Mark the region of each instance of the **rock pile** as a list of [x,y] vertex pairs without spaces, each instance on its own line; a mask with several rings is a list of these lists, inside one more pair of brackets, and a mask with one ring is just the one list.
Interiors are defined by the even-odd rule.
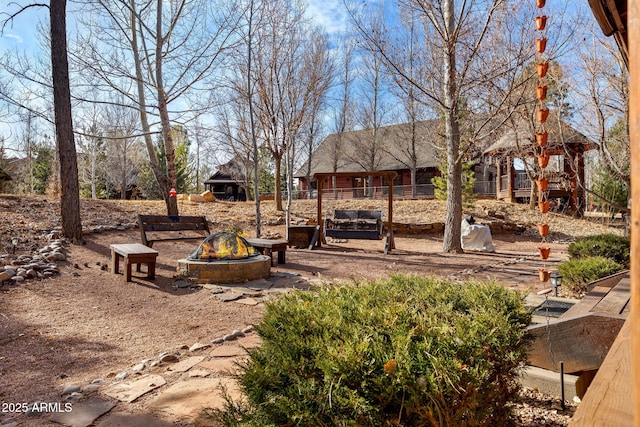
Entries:
[[[415,223],[417,222],[403,223],[394,221],[394,231],[396,235],[410,235],[433,234],[438,234],[444,231],[444,222],[424,223]],[[527,230],[527,226],[510,221],[504,220],[493,220],[489,221],[485,221],[482,223],[490,227],[492,234],[521,234]]]
[[30,279],[42,279],[56,275],[60,273],[57,262],[66,260],[67,256],[64,244],[65,242],[61,239],[55,239],[36,253],[31,255],[23,255],[7,254],[0,256],[0,263],[3,265],[0,271],[0,283],[8,281],[15,283],[20,283]]

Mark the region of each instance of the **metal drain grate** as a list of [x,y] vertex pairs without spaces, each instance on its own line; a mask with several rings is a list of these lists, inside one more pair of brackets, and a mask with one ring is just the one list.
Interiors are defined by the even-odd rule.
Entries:
[[572,307],[574,303],[558,301],[554,300],[546,300],[536,308],[533,314],[540,316],[547,316],[557,318],[559,317]]

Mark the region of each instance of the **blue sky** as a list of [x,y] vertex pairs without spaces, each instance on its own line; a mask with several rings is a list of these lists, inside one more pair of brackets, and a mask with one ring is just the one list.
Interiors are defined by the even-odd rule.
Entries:
[[[14,18],[14,20],[7,23],[0,37],[0,53],[16,48],[27,51],[37,50],[39,45],[37,29],[39,20],[47,18],[47,8],[29,8]],[[19,9],[16,7],[4,8],[1,9],[0,21],[4,21],[7,17],[4,13],[13,13]]]
[[342,32],[348,25],[348,19],[344,12],[344,8],[342,0],[326,0],[322,1],[310,1],[307,10],[307,16],[313,20],[318,25],[323,27],[331,34]]
[[[37,25],[39,20],[44,19],[48,19],[46,8],[30,8],[25,11],[15,18],[13,22],[8,23],[0,37],[0,53],[17,48],[21,50],[29,51],[38,49],[38,42]],[[322,1],[310,1],[308,5],[306,16],[313,20],[314,24],[324,27],[326,31],[332,34],[338,33],[344,30],[348,25],[348,19],[344,12],[343,0],[324,0]],[[0,13],[13,13],[19,8],[15,7],[1,7]],[[0,15],[0,21],[6,19],[6,15]]]

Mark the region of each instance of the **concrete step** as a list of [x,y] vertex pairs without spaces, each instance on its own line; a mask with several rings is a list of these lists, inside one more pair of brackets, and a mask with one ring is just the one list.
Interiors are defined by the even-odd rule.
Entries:
[[[526,366],[520,376],[519,381],[522,386],[539,391],[546,394],[559,397],[561,396],[561,388],[560,373],[532,366]],[[564,374],[564,379],[565,401],[571,401],[575,395],[582,399],[586,390],[586,387],[577,375]]]

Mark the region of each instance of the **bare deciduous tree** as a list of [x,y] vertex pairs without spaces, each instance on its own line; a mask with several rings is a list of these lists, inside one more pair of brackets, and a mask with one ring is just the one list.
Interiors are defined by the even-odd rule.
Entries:
[[[337,95],[337,107],[335,107],[332,120],[333,122],[335,138],[328,139],[322,144],[329,144],[326,151],[331,165],[331,171],[336,173],[341,166],[344,159],[344,154],[343,133],[353,130],[355,118],[354,117],[354,103],[352,98],[354,78],[354,69],[355,44],[352,39],[345,39],[340,48],[340,60],[337,73],[338,82]],[[332,187],[337,199],[337,191],[336,178],[333,177]],[[308,176],[306,181],[310,183]]]
[[[463,132],[461,128],[462,114],[465,108],[484,113],[488,118],[473,129],[476,136],[484,131],[498,111],[506,107],[508,87],[501,87],[502,96],[491,96],[500,92],[477,96],[477,92],[490,86],[507,86],[515,80],[509,77],[516,74],[530,54],[521,47],[530,44],[521,16],[517,16],[520,28],[508,28],[520,10],[533,11],[522,1],[518,5],[502,0],[477,0],[458,2],[454,0],[430,1],[405,0],[399,3],[406,16],[413,16],[421,22],[424,33],[423,41],[425,49],[420,53],[430,65],[419,80],[411,78],[411,72],[399,58],[404,45],[398,45],[393,37],[380,38],[379,34],[396,34],[403,29],[399,26],[390,31],[374,31],[364,24],[354,8],[350,8],[351,15],[369,49],[379,52],[387,68],[399,78],[414,86],[421,96],[438,109],[443,120],[446,138],[447,180],[447,194],[443,252],[461,252],[462,188],[462,164],[469,148],[464,146]],[[477,138],[469,137],[466,141],[473,142]],[[499,42],[502,49],[495,49]]]
[[[628,121],[629,113],[629,74],[619,50],[608,40],[602,37],[598,28],[590,37],[585,38],[586,43],[581,46],[574,87],[583,102],[577,113],[595,138],[598,144],[598,164],[609,175],[629,189],[631,185],[630,164],[630,145]],[[597,194],[591,189],[586,189],[598,200],[611,203],[604,194]],[[628,211],[628,206],[614,206],[616,210]]]
[[[382,156],[387,151],[386,144],[392,142],[383,140],[379,134],[379,130],[388,118],[387,74],[384,65],[384,59],[379,49],[363,49],[361,72],[357,106],[357,120],[360,126],[369,133],[368,137],[359,139],[355,143],[353,154],[349,159],[366,171],[375,171],[379,169]],[[370,16],[367,26],[371,29],[371,37],[374,41],[373,46],[383,44],[384,32],[383,14],[380,8]],[[372,191],[372,177],[368,177],[366,185],[367,195]]]
[[[418,123],[426,118],[426,104],[419,99],[417,90],[409,81],[419,81],[424,68],[421,57],[415,53],[417,49],[416,45],[419,41],[417,25],[413,11],[409,11],[410,16],[403,17],[408,29],[405,42],[406,49],[404,58],[399,58],[406,64],[404,68],[408,71],[408,79],[403,79],[392,73],[396,87],[397,97],[402,100],[401,104],[403,108],[402,116],[409,125],[407,131],[408,135],[402,135],[400,140],[409,142],[396,147],[387,147],[387,153],[396,160],[405,166],[410,172],[411,197],[417,197],[417,175],[419,154],[427,149],[427,144],[436,145],[437,128],[428,129],[427,135],[418,131]],[[422,131],[426,128],[422,126]]]
[[[297,155],[296,141],[298,132],[302,125],[307,122],[312,99],[317,92],[317,81],[318,75],[314,67],[320,66],[313,59],[314,52],[307,34],[320,31],[308,28],[303,17],[304,7],[303,2],[272,1],[262,3],[260,10],[260,25],[256,27],[253,57],[252,85],[255,85],[255,102],[253,106],[263,145],[270,152],[275,164],[275,196],[277,210],[283,210],[281,185],[283,159],[287,175],[291,176],[293,162]],[[292,181],[288,178],[289,187]]]
[[128,186],[134,183],[135,173],[142,161],[138,147],[140,142],[135,136],[139,118],[134,110],[117,104],[113,104],[106,109],[105,114],[104,134],[109,143],[106,148],[108,161],[108,171],[107,178],[119,187],[120,193],[119,198],[125,199]]
[[310,43],[310,54],[308,58],[310,62],[309,66],[312,70],[309,77],[309,87],[308,91],[310,96],[308,117],[304,126],[304,131],[307,160],[304,164],[307,183],[311,183],[311,169],[313,152],[317,147],[323,127],[322,120],[323,113],[327,107],[328,97],[328,92],[331,86],[335,71],[335,65],[332,57],[329,56],[329,50],[328,41],[325,35],[314,31],[311,35],[312,39]]
[[[163,194],[168,214],[178,215],[177,199],[170,197],[170,188],[176,188],[175,146],[172,133],[172,120],[181,123],[209,111],[212,89],[216,88],[217,66],[222,60],[222,52],[231,45],[231,36],[237,25],[237,18],[234,4],[201,0],[167,2],[160,0],[151,1],[121,0],[112,1],[94,0],[85,4],[92,13],[84,25],[88,28],[87,37],[79,40],[79,51],[73,56],[79,64],[100,77],[103,88],[117,91],[135,106],[140,115],[141,130],[145,140],[151,168]],[[161,129],[165,166],[161,167],[152,136],[157,126]],[[169,105],[180,105],[171,112]],[[153,99],[151,109],[149,99]]]

